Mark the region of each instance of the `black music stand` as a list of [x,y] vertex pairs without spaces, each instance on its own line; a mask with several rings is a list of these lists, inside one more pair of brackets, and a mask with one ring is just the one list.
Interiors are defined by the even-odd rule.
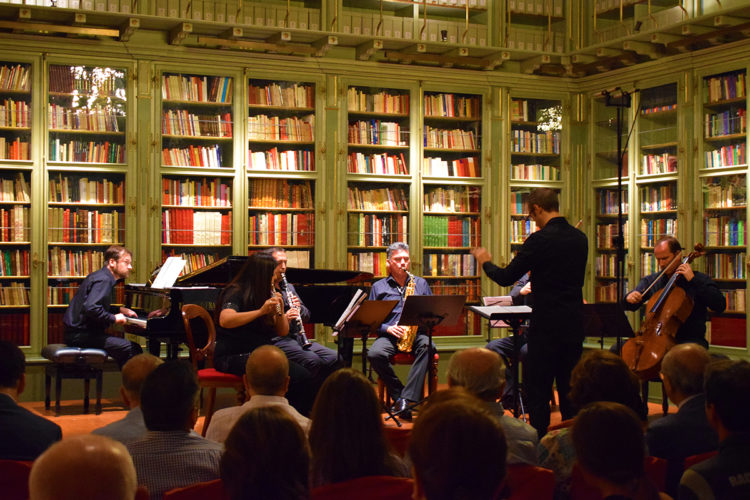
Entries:
[[353,338],[360,337],[362,342],[362,371],[365,376],[367,375],[367,350],[366,345],[368,336],[372,333],[376,333],[378,329],[398,303],[398,300],[365,300],[359,306],[356,311],[344,324],[339,332],[342,338]]
[[633,331],[625,313],[623,306],[618,303],[597,303],[595,304],[583,304],[584,332],[584,336],[589,337],[599,337],[600,347],[604,349],[604,337],[616,337],[618,349],[621,349],[621,339],[633,337]]
[[[428,367],[427,379],[432,381],[433,371],[433,361],[434,355],[432,339],[434,327],[443,323],[448,326],[455,325],[458,321],[466,301],[466,295],[411,295],[406,298],[398,324],[406,326],[417,326],[427,329],[428,341],[427,351]],[[427,399],[423,397],[421,401],[413,403],[400,412],[395,413],[396,416],[403,412],[410,410],[423,403]],[[394,416],[390,415],[386,420]]]

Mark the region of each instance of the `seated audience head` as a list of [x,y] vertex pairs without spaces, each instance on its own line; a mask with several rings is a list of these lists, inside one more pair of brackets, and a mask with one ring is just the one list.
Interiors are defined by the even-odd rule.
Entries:
[[629,498],[635,498],[635,493],[641,488],[645,473],[644,462],[646,451],[642,424],[633,410],[619,403],[602,401],[591,403],[579,412],[572,427],[572,438],[576,453],[576,458],[586,478],[600,489],[604,496],[619,494]]
[[478,500],[495,498],[505,477],[507,448],[502,426],[477,397],[459,388],[435,392],[415,423],[409,447],[409,455],[413,464],[415,484],[415,499],[440,500]]
[[150,431],[160,431],[191,430],[196,422],[198,414],[197,400],[199,388],[196,373],[192,365],[186,361],[167,361],[160,365],[147,376],[144,382],[141,395],[141,406],[146,427]]
[[462,387],[472,394],[485,401],[494,402],[501,396],[505,382],[505,366],[502,359],[497,353],[482,347],[460,350],[451,356],[447,373],[449,387]]
[[22,351],[12,342],[5,340],[0,340],[0,393],[4,393],[10,395],[13,399],[17,399],[18,395],[22,393],[25,387],[25,357]]
[[673,346],[663,358],[661,368],[661,376],[668,396],[676,404],[689,397],[703,392],[704,376],[705,369],[711,360],[707,350],[697,343],[686,343]]
[[630,408],[638,415],[641,420],[645,420],[647,415],[646,408],[642,401],[640,394],[640,383],[638,378],[628,367],[622,358],[608,351],[602,350],[592,350],[583,355],[572,371],[570,383],[571,387],[569,397],[572,404],[577,411],[590,403],[601,401],[610,401],[620,403]]
[[706,410],[709,422],[717,431],[721,442],[730,434],[750,432],[750,363],[744,360],[739,361],[723,360],[710,363],[706,369],[705,382]]
[[308,497],[309,488],[308,479],[310,454],[307,440],[302,429],[288,413],[278,406],[255,407],[243,415],[231,430],[225,442],[225,451],[221,460],[221,478],[230,499],[235,500],[250,498],[283,500],[294,500]]
[[30,495],[31,500],[132,500],[136,498],[147,498],[144,491],[137,489],[136,472],[131,457],[123,444],[103,436],[89,434],[67,438],[54,444],[34,462],[29,479]]
[[289,373],[289,362],[284,352],[276,346],[264,345],[253,350],[246,363],[245,384],[249,395],[284,396],[288,390],[290,378]]
[[141,394],[143,384],[146,378],[155,368],[163,363],[162,359],[147,353],[143,353],[135,356],[127,361],[122,368],[122,385],[120,391],[121,396],[128,407],[133,408],[140,406]]
[[340,369],[327,377],[316,397],[311,414],[311,424],[309,435],[312,458],[311,470],[313,486],[340,482],[365,476],[380,475],[393,475],[398,466],[398,459],[392,456],[384,434],[381,413],[381,405],[369,380],[356,370],[350,369]]

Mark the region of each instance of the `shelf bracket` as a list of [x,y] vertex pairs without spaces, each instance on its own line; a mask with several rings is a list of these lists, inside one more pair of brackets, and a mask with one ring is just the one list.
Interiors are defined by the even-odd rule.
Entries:
[[292,39],[291,32],[287,31],[280,31],[272,35],[265,39],[265,42],[271,44],[278,44],[290,42]]
[[180,23],[170,30],[169,39],[169,45],[181,45],[188,36],[193,30],[193,23],[182,22],[184,23]]
[[140,28],[140,18],[129,18],[127,22],[123,24],[120,28],[120,35],[119,40],[123,42],[128,42],[136,30]]
[[356,59],[364,61],[370,60],[373,54],[379,50],[383,50],[383,41],[379,39],[374,39],[361,44],[356,47]]
[[19,8],[17,19],[21,21],[26,20],[31,20],[32,16],[31,14],[31,10],[27,8],[21,8],[20,10]]
[[234,40],[242,38],[244,36],[244,32],[243,28],[239,27],[233,27],[229,29],[222,33],[222,37],[227,39]]
[[338,37],[334,35],[328,35],[312,43],[312,45],[316,50],[314,54],[315,56],[320,57],[324,56],[331,48],[338,45]]
[[623,54],[623,50],[606,47],[599,47],[596,51],[596,56],[600,58],[607,57],[614,57],[619,56]]
[[653,33],[651,36],[651,42],[656,44],[660,44],[665,46],[681,40],[684,38],[680,35],[676,35],[665,33]]
[[650,43],[646,42],[640,42],[629,40],[624,42],[623,43],[623,49],[626,51],[632,51],[637,54],[646,56],[652,59],[656,59],[661,55],[661,51],[654,45]]
[[532,74],[536,71],[540,69],[543,64],[548,64],[552,62],[550,55],[544,54],[522,61],[520,65],[522,73],[527,74]]
[[730,27],[750,22],[750,19],[735,16],[721,15],[716,15],[713,20],[713,25],[716,27]]
[[691,24],[686,24],[681,26],[682,35],[689,36],[694,36],[706,34],[715,31],[715,29],[711,27],[699,25]]

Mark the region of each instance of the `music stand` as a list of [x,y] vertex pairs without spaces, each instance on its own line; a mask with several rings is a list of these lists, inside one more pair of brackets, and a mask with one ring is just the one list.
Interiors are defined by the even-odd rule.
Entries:
[[598,303],[594,304],[583,304],[584,332],[584,336],[589,337],[600,337],[600,347],[604,349],[604,337],[616,337],[618,349],[621,348],[621,339],[633,337],[633,331],[621,304],[617,303]]
[[[466,295],[411,295],[406,298],[398,324],[408,326],[419,326],[427,329],[428,341],[427,348],[428,370],[428,380],[432,380],[433,375],[433,362],[434,354],[432,341],[433,327],[443,323],[448,326],[454,325],[458,322],[466,300]],[[407,406],[403,411],[411,410],[425,401],[425,398],[420,401]],[[395,415],[402,413],[398,411]],[[440,314],[433,311],[440,311]]]
[[372,333],[376,333],[377,330],[398,303],[398,300],[366,300],[361,303],[356,311],[344,324],[339,333],[343,338],[355,338],[359,336],[362,341],[362,371],[365,376],[367,375],[367,352],[366,345],[368,336]]

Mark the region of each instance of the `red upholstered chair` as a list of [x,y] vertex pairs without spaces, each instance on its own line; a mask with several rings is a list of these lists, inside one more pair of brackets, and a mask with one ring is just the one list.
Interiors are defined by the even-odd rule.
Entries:
[[348,500],[356,498],[358,500],[411,500],[413,489],[413,480],[409,478],[400,478],[388,476],[368,476],[338,483],[331,484],[315,488],[311,491],[310,500]]
[[[242,377],[236,375],[220,372],[213,368],[213,358],[216,340],[216,333],[214,324],[210,314],[203,307],[193,304],[185,304],[182,308],[182,316],[191,360],[197,372],[200,387],[209,389],[209,393],[202,433],[204,437],[213,414],[217,388],[232,388],[236,390],[238,405],[245,401],[245,390]],[[197,348],[195,335],[191,324],[193,320],[202,321],[207,335],[207,344],[202,348]],[[200,368],[202,362],[204,367]]]
[[[577,500],[601,500],[602,497],[598,489],[593,486],[586,481],[582,473],[578,464],[576,463],[573,468],[571,480],[570,498],[574,498]],[[659,491],[664,491],[666,483],[667,460],[655,457],[646,457],[644,461],[645,474]]]
[[401,427],[386,425],[388,426],[384,426],[384,434],[393,451],[403,457],[406,455],[411,436],[412,428],[411,426],[407,427]]
[[667,463],[666,459],[648,456],[645,460],[645,472],[648,477],[653,483],[659,491],[665,491],[666,487],[666,483]]
[[541,500],[553,499],[555,482],[554,477],[554,472],[546,468],[523,464],[513,464],[507,466],[507,472],[503,487],[505,495],[502,497],[511,500],[524,500],[528,499]]
[[28,485],[32,462],[28,461],[0,460],[0,498],[7,500],[27,500],[29,496],[29,489]]
[[716,450],[708,452],[694,455],[686,457],[684,461],[684,469],[686,470],[693,466],[710,458],[716,455],[719,452]]
[[[431,367],[432,377],[428,378],[427,382],[428,388],[428,395],[433,393],[436,390],[438,382],[438,368],[439,354],[435,351]],[[394,365],[412,365],[415,359],[415,355],[411,353],[398,352],[389,359],[390,363]],[[378,397],[384,404],[388,405],[391,400],[391,396],[388,392],[384,382],[379,377],[378,382]]]
[[226,500],[228,497],[223,487],[222,479],[217,479],[211,481],[201,482],[188,486],[171,490],[164,493],[163,500]]

